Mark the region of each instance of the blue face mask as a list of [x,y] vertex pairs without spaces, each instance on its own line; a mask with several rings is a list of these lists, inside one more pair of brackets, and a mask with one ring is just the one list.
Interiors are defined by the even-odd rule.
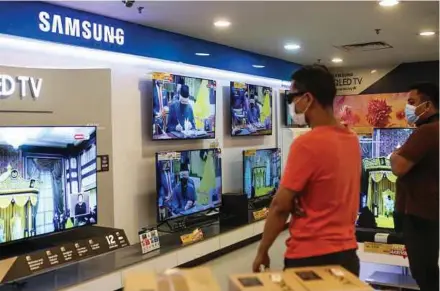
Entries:
[[416,115],[416,112],[415,112],[418,107],[426,103],[427,102],[424,102],[416,107],[416,106],[408,104],[406,105],[405,110],[405,115],[407,120],[409,124],[415,124],[419,119],[421,115],[423,115],[424,111],[422,114],[418,115]]
[[413,106],[414,105],[407,104],[405,108],[405,112],[406,120],[407,120],[409,124],[414,124],[418,121],[419,117],[416,115],[415,111],[417,107]]

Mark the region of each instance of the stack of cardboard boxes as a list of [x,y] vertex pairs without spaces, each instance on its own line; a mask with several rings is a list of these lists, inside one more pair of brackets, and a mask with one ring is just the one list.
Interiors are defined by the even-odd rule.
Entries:
[[[231,275],[229,279],[229,291],[372,291],[372,288],[344,269],[337,266],[327,266],[323,267],[315,267],[292,269],[287,270],[283,272],[268,272],[255,274]],[[226,290],[221,290],[212,273],[208,268],[195,268],[191,269],[172,270],[160,275],[153,273],[130,273],[126,275],[124,282],[124,291],[228,291]]]

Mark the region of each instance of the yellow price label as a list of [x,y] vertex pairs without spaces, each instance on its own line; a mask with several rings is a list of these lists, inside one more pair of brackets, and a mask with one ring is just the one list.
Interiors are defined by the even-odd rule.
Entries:
[[248,157],[255,156],[256,154],[256,150],[247,150],[244,152],[244,156]]
[[168,81],[172,81],[172,79],[173,75],[169,73],[154,72],[152,75],[153,79],[156,80]]
[[243,89],[247,88],[247,84],[246,83],[238,82],[233,82],[233,87],[237,89]]

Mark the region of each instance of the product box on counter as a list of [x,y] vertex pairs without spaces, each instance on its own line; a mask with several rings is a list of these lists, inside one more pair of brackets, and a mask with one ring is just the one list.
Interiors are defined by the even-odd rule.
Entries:
[[229,291],[244,291],[248,290],[257,291],[373,291],[372,287],[361,281],[355,276],[341,267],[337,266],[324,266],[322,267],[313,267],[289,269],[283,272],[266,272],[254,274],[235,275],[231,275],[229,281]]
[[147,272],[135,271],[127,273],[124,278],[124,291],[204,291],[221,291],[219,286],[214,277],[210,269],[201,267],[202,268],[184,269],[174,269],[166,271],[164,274],[158,274],[154,272]]

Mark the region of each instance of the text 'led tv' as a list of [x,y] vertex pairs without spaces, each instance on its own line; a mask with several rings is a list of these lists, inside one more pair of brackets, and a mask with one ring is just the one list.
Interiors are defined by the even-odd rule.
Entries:
[[396,186],[396,181],[397,177],[391,172],[390,158],[391,154],[405,143],[413,131],[413,129],[405,128],[374,128],[372,136],[364,136],[360,137],[360,143],[362,151],[362,167],[360,213],[358,221],[358,226],[372,228],[385,228],[394,229],[394,221],[393,214],[395,210]]
[[156,154],[156,180],[158,197],[157,201],[158,213],[158,221],[163,221],[208,210],[217,207],[221,205],[222,182],[221,163],[221,151],[218,149],[206,149],[202,150],[194,150],[174,152],[162,152]]
[[161,73],[153,73],[153,140],[188,139],[206,139],[215,137],[216,97],[216,81],[190,77]]
[[281,175],[281,153],[280,149],[262,149],[258,150],[245,150],[243,153],[243,185],[244,193],[247,195],[248,199],[252,199],[269,195],[274,195],[279,186]]
[[272,135],[272,88],[236,82],[231,82],[230,87],[231,124],[231,135],[235,136],[268,135]]
[[97,223],[97,191],[96,158],[97,154],[96,143],[96,127],[75,127],[0,127],[0,200],[2,205],[0,209],[0,243],[5,243],[60,231],[85,225]]

